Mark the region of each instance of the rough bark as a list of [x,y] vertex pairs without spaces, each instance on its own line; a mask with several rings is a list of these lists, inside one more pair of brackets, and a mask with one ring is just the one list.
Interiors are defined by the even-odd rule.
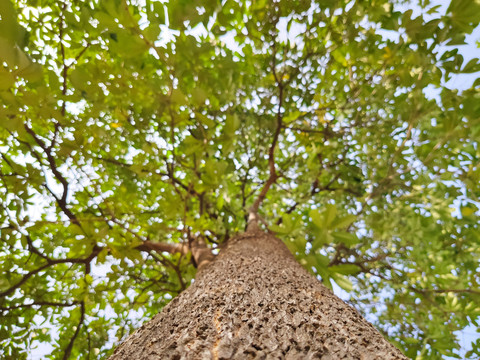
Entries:
[[316,359],[406,359],[401,352],[383,338],[381,334],[354,309],[346,304],[299,265],[283,243],[271,235],[257,231],[246,233],[230,240],[215,260],[200,270],[194,283],[164,308],[162,312],[141,327],[116,349],[111,359]]

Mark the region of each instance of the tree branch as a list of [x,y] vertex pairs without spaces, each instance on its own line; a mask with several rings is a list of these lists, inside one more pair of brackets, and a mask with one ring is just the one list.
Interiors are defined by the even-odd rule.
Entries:
[[191,252],[195,262],[196,266],[199,270],[207,265],[212,262],[215,257],[211,250],[207,245],[203,237],[198,235],[190,244]]
[[275,57],[276,53],[274,50],[272,67],[272,71],[277,84],[279,92],[279,99],[278,108],[276,116],[276,128],[274,133],[272,142],[269,149],[268,155],[269,177],[265,183],[259,195],[249,210],[249,214],[247,226],[247,231],[251,231],[258,228],[258,210],[272,185],[276,182],[278,176],[276,172],[275,161],[275,157],[274,153],[282,127],[282,110],[284,94],[284,86],[281,79],[277,75],[275,67]]
[[80,330],[85,318],[85,305],[83,301],[80,304],[80,309],[81,313],[79,322],[73,335],[70,340],[69,344],[65,350],[64,355],[62,359],[65,360],[69,359],[75,340],[79,334]]
[[136,249],[142,251],[155,251],[159,253],[166,252],[172,254],[179,253],[186,256],[190,251],[188,245],[177,243],[153,242],[149,240],[144,240],[142,244],[137,246]]
[[[23,125],[28,134],[30,134],[37,144],[44,152],[47,157],[47,160],[50,166],[50,170],[51,170],[55,177],[61,184],[63,188],[63,192],[61,198],[57,196],[46,186],[47,189],[52,195],[55,199],[59,207],[70,220],[81,228],[81,224],[76,217],[70,210],[67,205],[67,201],[68,191],[69,184],[67,180],[59,171],[56,164],[55,159],[51,152],[51,149],[49,149],[43,140],[39,138],[35,132],[26,124]],[[27,144],[34,155],[36,154],[32,147],[27,142]],[[42,164],[39,157],[36,159]]]
[[42,256],[48,262],[38,268],[31,271],[24,275],[20,281],[14,285],[2,292],[0,292],[0,297],[4,297],[9,295],[24,284],[27,280],[36,274],[45,269],[51,266],[58,264],[66,263],[77,264],[83,264],[87,265],[98,255],[103,248],[95,245],[93,249],[91,254],[86,258],[76,258],[56,259],[52,259],[48,257]]
[[37,306],[44,307],[42,306],[61,307],[71,307],[76,305],[80,302],[76,301],[75,301],[71,303],[62,303],[46,301],[37,301],[32,303],[26,304],[20,304],[9,307],[0,307],[0,312],[6,312],[22,308],[27,308]]

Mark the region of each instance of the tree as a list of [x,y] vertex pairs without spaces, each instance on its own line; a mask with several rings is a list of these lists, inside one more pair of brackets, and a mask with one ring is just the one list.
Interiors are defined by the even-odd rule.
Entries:
[[[21,360],[39,343],[52,344],[52,358],[96,358],[111,355],[113,346],[182,292],[168,307],[169,311],[181,311],[177,306],[213,277],[227,255],[234,261],[241,234],[248,226],[258,241],[245,241],[265,264],[265,244],[276,244],[270,259],[281,257],[292,271],[337,305],[341,302],[299,270],[272,235],[280,237],[302,266],[326,286],[346,289],[350,302],[408,357],[436,359],[461,353],[458,331],[477,326],[480,314],[478,201],[480,194],[480,100],[477,58],[465,61],[458,48],[479,25],[480,3],[472,0],[453,0],[448,7],[424,1],[413,3],[380,1],[200,1],[106,0],[99,1],[3,0],[0,4],[1,196],[0,289],[0,356]],[[461,91],[452,88],[447,81],[458,74],[472,74]],[[262,281],[282,282],[273,261]],[[355,311],[345,307],[348,324],[365,324]],[[480,340],[473,341],[465,358],[480,356]],[[291,296],[299,304],[318,301],[303,292]],[[200,274],[189,291],[197,266]],[[225,277],[219,286],[232,289]]]
[[399,350],[389,343],[353,309],[336,297],[301,266],[282,242],[271,235],[264,234],[257,228],[230,240],[211,264],[200,266],[194,283],[173,301],[156,317],[131,336],[118,348],[110,359],[154,359],[159,357],[174,359],[244,359],[248,358],[327,359],[406,359]]

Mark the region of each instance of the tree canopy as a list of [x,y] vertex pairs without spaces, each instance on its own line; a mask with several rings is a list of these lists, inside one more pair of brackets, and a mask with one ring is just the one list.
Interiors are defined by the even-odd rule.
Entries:
[[[470,345],[468,355],[460,347],[459,331],[477,326],[480,319],[480,240],[479,217],[480,177],[480,64],[477,58],[466,61],[458,48],[480,23],[480,3],[475,0],[452,0],[448,6],[430,2],[339,0],[161,1],[145,0],[1,0],[0,9],[0,357],[23,359],[41,342],[53,345],[51,358],[106,358],[115,344],[189,285],[196,272],[189,250],[201,243],[217,251],[228,238],[246,228],[249,214],[257,214],[266,230],[277,233],[304,266],[330,287],[335,284],[349,292],[349,301],[410,358],[435,359],[461,354],[471,359],[480,357],[480,339]],[[463,91],[448,86],[448,80],[459,74],[471,74]]]

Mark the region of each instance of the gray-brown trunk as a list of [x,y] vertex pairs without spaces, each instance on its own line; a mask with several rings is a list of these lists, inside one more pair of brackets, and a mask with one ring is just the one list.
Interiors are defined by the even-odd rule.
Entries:
[[382,335],[355,310],[343,302],[298,264],[284,244],[273,236],[259,232],[243,234],[232,239],[212,263],[200,270],[194,283],[164,308],[162,312],[145,324],[116,349],[110,360],[125,359],[310,359],[406,359],[399,350],[384,339]]

